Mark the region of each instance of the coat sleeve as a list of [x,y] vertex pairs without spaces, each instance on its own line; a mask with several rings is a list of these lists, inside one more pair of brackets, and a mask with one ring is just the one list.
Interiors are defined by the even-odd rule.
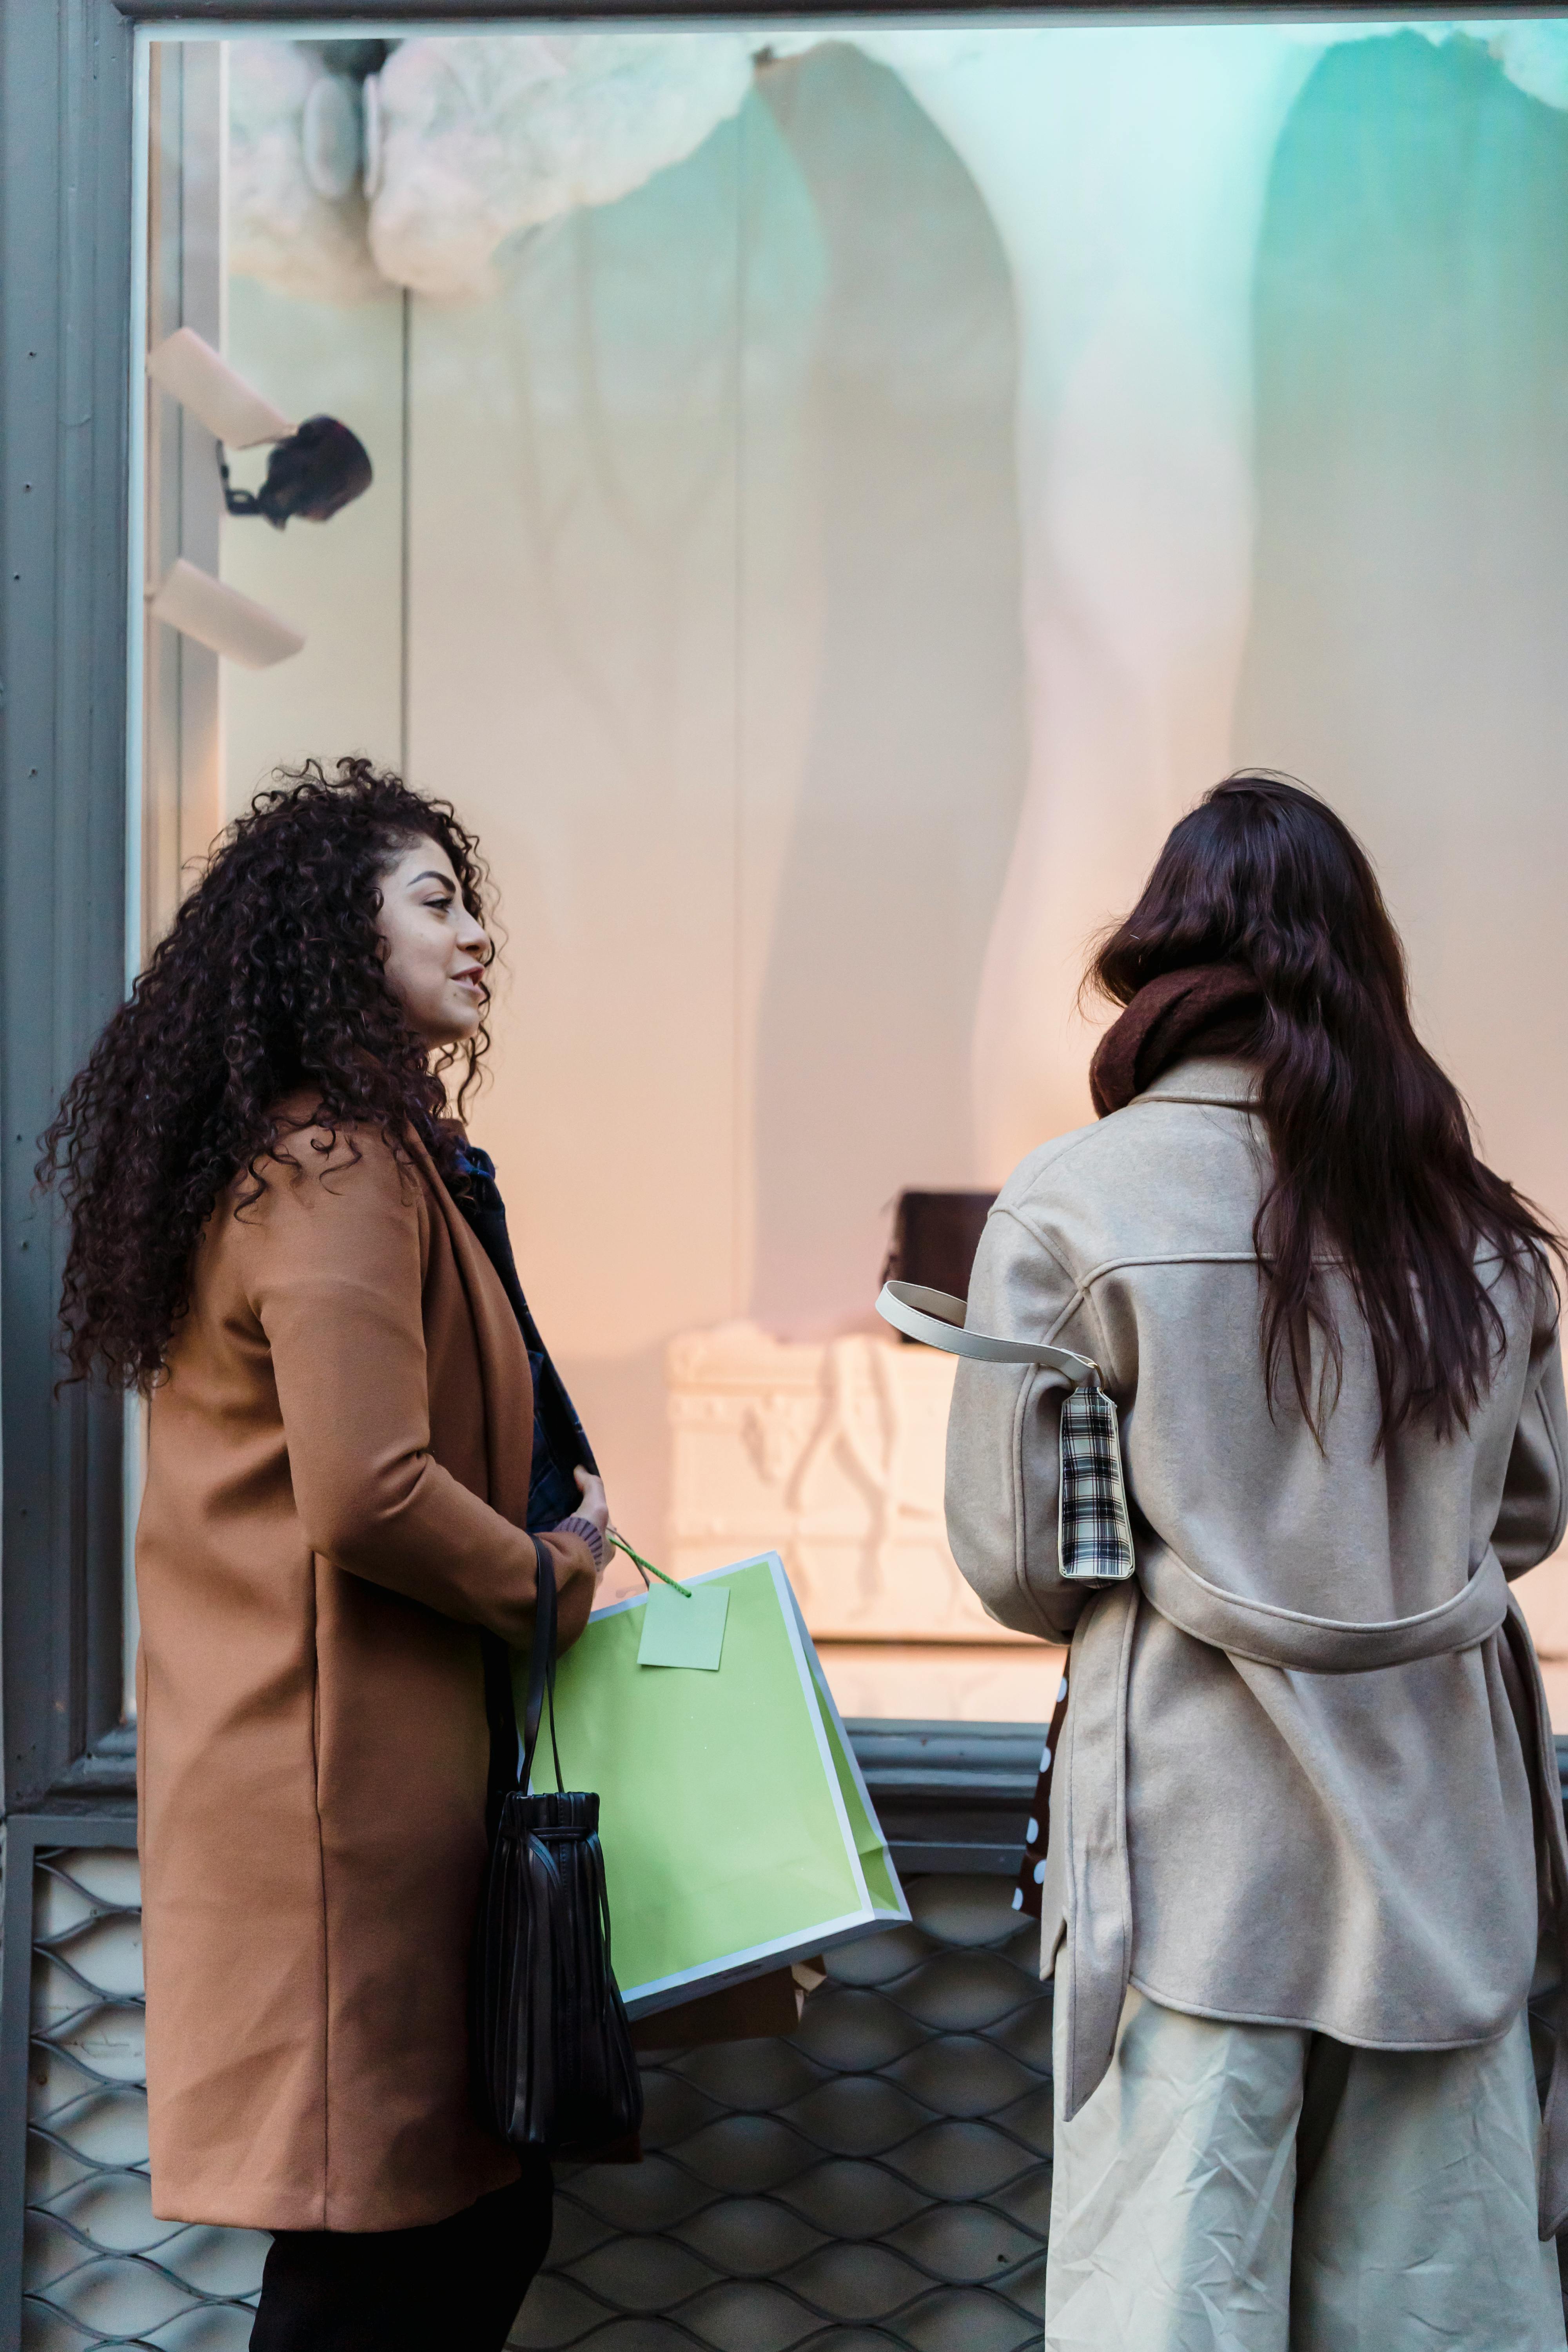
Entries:
[[[946,1519],[952,1557],[990,1615],[1004,1625],[1058,1642],[1068,1639],[1096,1589],[1065,1582],[1058,1570],[1059,1423],[1068,1384],[1058,1374],[1044,1369],[958,1360],[947,1433]],[[976,1255],[969,1294],[969,1322],[991,1334],[1055,1344],[1103,1360],[1103,1349],[1074,1279],[1045,1242],[1007,1208],[991,1213]]]
[[1562,1543],[1568,1514],[1568,1403],[1565,1400],[1556,1296],[1543,1272],[1523,1401],[1513,1441],[1492,1543],[1505,1572],[1510,1579],[1539,1564]]
[[[297,1511],[310,1547],[337,1566],[458,1620],[483,1626],[519,1646],[528,1640],[536,1590],[534,1541],[432,1459],[421,1296],[427,1239],[422,1187],[381,1138],[362,1132],[312,1165],[310,1133],[292,1140],[297,1169],[273,1167],[262,1200],[239,1214],[247,1234],[247,1294],[270,1350]],[[574,1538],[551,1538],[561,1591],[562,1645],[580,1629],[594,1585],[587,1548]]]

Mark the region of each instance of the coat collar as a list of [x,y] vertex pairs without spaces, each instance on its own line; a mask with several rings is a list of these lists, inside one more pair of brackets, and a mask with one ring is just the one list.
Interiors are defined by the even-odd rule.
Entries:
[[1130,1108],[1154,1101],[1162,1101],[1255,1108],[1258,1092],[1258,1075],[1256,1064],[1231,1056],[1206,1056],[1199,1055],[1184,1058],[1162,1074],[1136,1097]]
[[488,1465],[488,1502],[517,1527],[525,1528],[531,1480],[533,1402],[531,1366],[511,1305],[486,1252],[447,1190],[430,1154],[416,1135],[409,1135],[406,1147],[428,1193],[433,1224],[442,1227],[469,1308],[483,1393]]

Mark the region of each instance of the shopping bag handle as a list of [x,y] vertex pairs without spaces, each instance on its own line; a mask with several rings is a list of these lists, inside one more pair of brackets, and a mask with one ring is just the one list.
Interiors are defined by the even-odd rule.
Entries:
[[1040,1366],[1062,1373],[1074,1385],[1098,1389],[1101,1383],[1100,1369],[1093,1360],[1071,1351],[1042,1343],[999,1338],[966,1328],[967,1302],[962,1298],[916,1284],[886,1281],[877,1301],[877,1311],[887,1321],[907,1336],[942,1351],[977,1360]]

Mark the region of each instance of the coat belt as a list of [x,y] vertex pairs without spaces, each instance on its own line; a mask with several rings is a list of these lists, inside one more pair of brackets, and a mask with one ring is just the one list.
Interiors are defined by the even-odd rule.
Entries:
[[1544,2110],[1540,2180],[1540,2231],[1546,2240],[1568,2223],[1568,1842],[1548,1707],[1533,1644],[1495,1554],[1490,1551],[1461,1591],[1433,1609],[1402,1619],[1359,1623],[1318,1617],[1242,1598],[1213,1584],[1163,1549],[1140,1563],[1138,1580],[1104,1591],[1086,1613],[1074,1640],[1068,1738],[1064,1755],[1067,1969],[1058,1969],[1058,2000],[1065,2000],[1063,2112],[1069,2120],[1102,2081],[1110,2066],[1131,1966],[1132,1906],[1126,1824],[1127,1717],[1131,1657],[1140,1597],[1181,1631],[1232,1656],[1283,1669],[1321,1674],[1362,1673],[1468,1649],[1501,1633],[1525,1696],[1527,1762],[1537,1788],[1549,1905],[1560,1955],[1556,2053]]

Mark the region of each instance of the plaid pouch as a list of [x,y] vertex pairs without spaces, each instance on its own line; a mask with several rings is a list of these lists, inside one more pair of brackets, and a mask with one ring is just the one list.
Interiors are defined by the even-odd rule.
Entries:
[[[1136,1562],[1120,1449],[1119,1419],[1114,1400],[1103,1390],[1100,1367],[1089,1358],[1048,1343],[1003,1338],[968,1328],[966,1301],[952,1295],[901,1282],[886,1282],[878,1302],[878,1313],[906,1336],[955,1355],[992,1363],[1036,1365],[1065,1376],[1073,1384],[1063,1401],[1059,1427],[1058,1566],[1063,1580],[1100,1583],[1128,1580],[1135,1574]],[[1037,1920],[1042,1916],[1053,1771],[1067,1716],[1069,1675],[1063,1671],[1043,1751],[1013,1907]]]
[[1135,1559],[1120,1453],[1118,1413],[1113,1399],[1096,1383],[1075,1387],[1063,1402],[1059,1438],[1058,1565],[1063,1580],[1102,1581],[1128,1580],[1134,1574]]
[[968,1328],[966,1302],[955,1296],[900,1281],[886,1282],[877,1303],[879,1315],[905,1335],[947,1352],[981,1361],[1039,1366],[1063,1375],[1073,1384],[1062,1406],[1059,1445],[1058,1563],[1063,1579],[1100,1582],[1126,1580],[1134,1575],[1136,1563],[1121,1457],[1118,1416],[1114,1400],[1102,1389],[1100,1367],[1089,1358],[1049,1343],[997,1337]]

